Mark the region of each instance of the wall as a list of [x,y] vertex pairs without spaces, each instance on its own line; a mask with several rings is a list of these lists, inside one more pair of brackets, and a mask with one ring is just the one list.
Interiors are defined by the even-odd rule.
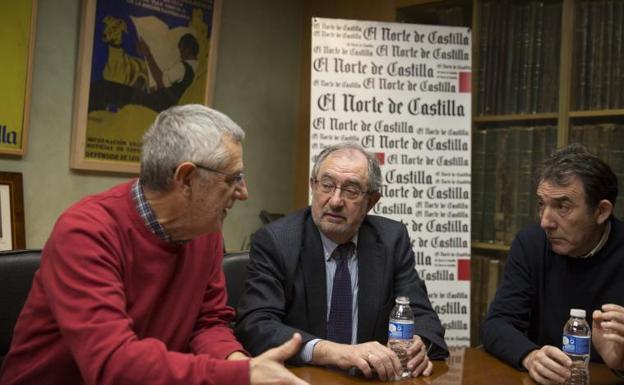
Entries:
[[[293,164],[296,117],[302,5],[298,2],[289,0],[269,0],[261,2],[250,2],[243,0],[224,0],[220,39],[214,107],[227,113],[246,130],[245,153],[246,170],[250,189],[250,200],[239,205],[231,211],[223,229],[228,249],[238,249],[249,234],[260,226],[258,212],[263,208],[284,213],[292,209]],[[127,176],[77,173],[69,169],[69,154],[74,84],[81,3],[77,0],[47,0],[38,2],[37,27],[32,89],[28,152],[22,159],[0,158],[0,170],[23,173],[27,248],[38,248],[43,246],[56,219],[63,210],[83,196],[103,190],[120,182],[128,180]]]
[[245,167],[250,199],[239,203],[228,215],[224,229],[227,247],[231,249],[240,249],[245,236],[260,227],[258,213],[263,209],[273,212],[288,212],[293,210],[293,180],[295,152],[295,142],[299,88],[300,44],[303,29],[302,2],[290,0],[266,0],[260,1],[224,0],[214,106],[229,115],[245,130],[247,135],[244,143]]
[[304,0],[304,28],[301,41],[300,79],[299,110],[297,121],[297,132],[295,136],[295,146],[298,150],[296,156],[294,168],[294,177],[293,200],[295,206],[302,206],[307,204],[309,196],[309,151],[310,91],[311,43],[311,19],[315,17],[362,20],[391,21],[395,20],[395,0]]

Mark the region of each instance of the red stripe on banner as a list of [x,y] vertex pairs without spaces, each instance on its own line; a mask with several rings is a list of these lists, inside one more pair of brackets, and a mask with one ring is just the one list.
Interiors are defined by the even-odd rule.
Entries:
[[381,152],[379,152],[375,153],[376,156],[380,165],[384,165],[385,163],[385,153]]
[[467,93],[471,92],[471,72],[459,72],[459,92],[462,93]]
[[459,281],[469,281],[471,277],[471,268],[470,259],[458,259],[457,262],[457,276]]

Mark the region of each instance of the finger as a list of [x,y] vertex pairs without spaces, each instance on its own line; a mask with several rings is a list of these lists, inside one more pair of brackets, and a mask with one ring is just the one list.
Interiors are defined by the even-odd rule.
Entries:
[[425,352],[421,350],[414,356],[408,361],[408,367],[411,370],[422,363],[424,360],[425,362],[427,357],[425,353]]
[[605,330],[605,334],[624,334],[624,324],[614,321],[604,321],[600,323],[600,327],[607,330]]
[[420,375],[426,369],[429,362],[427,359],[423,359],[425,360],[422,360],[416,365],[415,366],[411,373],[412,373],[412,377],[416,377]]
[[541,349],[540,354],[537,354],[534,367],[541,376],[551,381],[564,381],[572,374],[568,368],[572,365],[571,359],[559,349],[552,346],[546,346]]
[[537,362],[535,366],[535,370],[540,374],[540,376],[549,381],[557,383],[563,383],[569,376],[569,371],[566,369],[558,366],[565,371],[563,373],[553,370],[553,367],[546,365],[542,362]]
[[263,356],[272,360],[276,361],[283,362],[287,359],[292,356],[300,350],[302,341],[302,336],[298,333],[294,333],[292,338],[288,341],[281,345],[275,348],[269,350],[263,354]]
[[[564,368],[568,368],[572,366],[572,361],[567,354],[560,349],[549,345],[545,345],[541,350],[548,359],[548,361],[564,367]],[[539,360],[542,361],[544,360]]]
[[610,320],[612,319],[623,320],[624,318],[624,312],[617,310],[609,310],[607,311],[603,311],[603,318]]
[[394,369],[390,357],[384,356],[384,352],[373,352],[368,354],[367,360],[377,373],[380,379],[385,380],[389,379],[394,378]]
[[386,371],[382,364],[380,363],[379,359],[374,353],[370,352],[366,356],[365,360],[372,370],[376,372],[378,376],[381,380],[385,380],[386,378]]
[[413,356],[417,354],[421,351],[426,351],[426,347],[423,341],[420,338],[417,340],[412,341],[410,345],[408,346],[407,351],[409,356]]
[[599,327],[601,321],[602,322],[604,320],[602,311],[598,310],[594,310],[592,314],[592,329],[596,329],[594,328]]
[[366,378],[372,378],[373,374],[372,368],[371,367],[366,359],[359,357],[356,356],[353,361],[352,364],[359,369]]
[[423,372],[423,376],[429,376],[432,374],[433,368],[433,364],[431,361],[427,361],[427,366]]
[[624,307],[621,306],[616,304],[605,304],[600,308],[604,311],[602,312],[608,312],[613,311],[617,312],[624,313]]
[[384,346],[382,346],[383,350],[385,353],[387,357],[389,357],[392,367],[392,371],[396,376],[400,376],[403,371],[403,368],[400,360],[398,356],[395,352],[388,348]]
[[624,337],[620,335],[611,333],[607,333],[609,334],[604,334],[603,337],[606,340],[617,343],[622,344],[624,344]]
[[552,383],[551,381],[544,377],[536,371],[535,372],[534,370],[529,373],[532,379],[539,384],[547,385]]

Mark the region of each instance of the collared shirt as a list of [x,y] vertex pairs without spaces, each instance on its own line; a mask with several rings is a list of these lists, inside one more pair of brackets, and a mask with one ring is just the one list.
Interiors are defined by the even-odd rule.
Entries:
[[586,259],[591,257],[601,250],[602,248],[606,243],[608,239],[610,233],[611,227],[611,221],[607,222],[607,223],[600,240],[596,246],[588,253],[582,256],[576,258],[581,259]]
[[[357,342],[358,319],[358,278],[357,239],[357,233],[351,241],[356,245],[353,254],[348,257],[348,269],[350,274],[352,295],[352,334],[351,343],[354,344]],[[331,294],[333,290],[333,282],[337,267],[337,262],[331,257],[333,252],[339,245],[320,233],[323,247],[325,264],[326,280],[326,294],[327,318],[329,317],[331,306]],[[315,346],[321,339],[314,339],[305,344],[301,352],[301,359],[308,364],[312,361],[312,353]]]
[[132,197],[134,201],[136,210],[150,231],[163,241],[171,242],[171,238],[162,225],[158,221],[144,194],[142,187],[137,179],[131,189]]

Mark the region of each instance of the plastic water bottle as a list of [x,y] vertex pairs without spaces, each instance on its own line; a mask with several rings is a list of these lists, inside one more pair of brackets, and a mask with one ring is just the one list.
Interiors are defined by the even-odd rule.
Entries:
[[388,347],[397,354],[403,368],[401,376],[403,378],[411,376],[407,365],[409,358],[406,351],[412,342],[414,333],[414,316],[410,305],[410,301],[409,297],[400,296],[395,299],[396,303],[390,314],[388,341]]
[[570,318],[566,323],[563,330],[563,346],[562,350],[571,358],[573,362],[571,378],[566,383],[566,385],[589,385],[589,370],[588,366],[590,357],[591,335],[590,327],[585,318],[587,311],[580,309],[570,309]]

